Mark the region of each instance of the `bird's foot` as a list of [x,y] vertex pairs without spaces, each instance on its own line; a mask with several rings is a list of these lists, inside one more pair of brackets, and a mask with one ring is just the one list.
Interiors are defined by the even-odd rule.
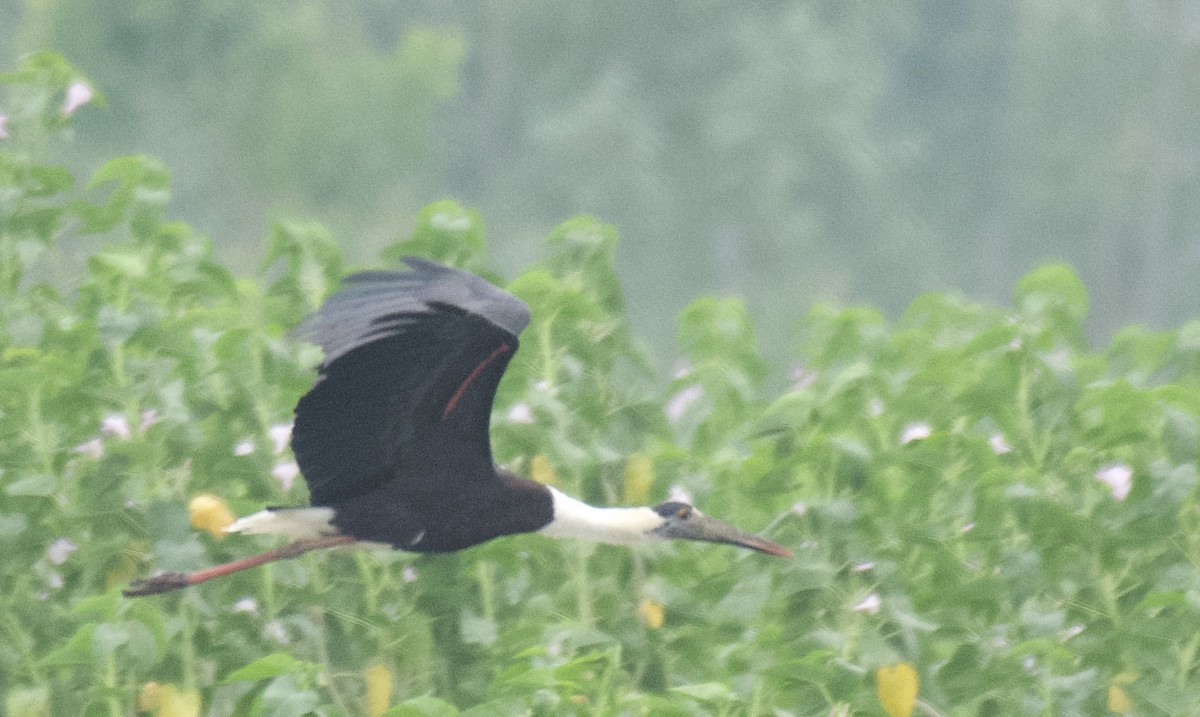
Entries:
[[162,593],[186,587],[191,584],[188,573],[176,572],[164,572],[146,579],[136,580],[131,583],[130,587],[121,592],[126,597],[136,597]]

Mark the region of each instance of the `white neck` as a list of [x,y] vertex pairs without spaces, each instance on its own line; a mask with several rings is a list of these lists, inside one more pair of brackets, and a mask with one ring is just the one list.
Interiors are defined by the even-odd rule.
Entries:
[[663,518],[649,507],[614,508],[601,508],[592,506],[564,494],[553,488],[549,488],[553,498],[554,519],[538,532],[553,537],[568,537],[607,543],[626,544],[641,542],[657,537],[649,532],[663,523]]

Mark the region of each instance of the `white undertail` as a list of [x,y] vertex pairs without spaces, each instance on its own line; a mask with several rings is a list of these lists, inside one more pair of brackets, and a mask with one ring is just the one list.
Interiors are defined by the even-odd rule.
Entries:
[[304,508],[284,508],[263,510],[241,518],[225,528],[225,533],[262,534],[283,535],[295,540],[308,539],[338,534],[331,522],[335,511],[328,507],[306,507]]

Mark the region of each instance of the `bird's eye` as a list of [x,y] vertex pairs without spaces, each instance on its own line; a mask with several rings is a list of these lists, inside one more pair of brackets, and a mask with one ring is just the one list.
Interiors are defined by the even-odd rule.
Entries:
[[677,519],[684,520],[690,518],[692,511],[691,507],[686,506],[682,506],[676,511],[676,515]]

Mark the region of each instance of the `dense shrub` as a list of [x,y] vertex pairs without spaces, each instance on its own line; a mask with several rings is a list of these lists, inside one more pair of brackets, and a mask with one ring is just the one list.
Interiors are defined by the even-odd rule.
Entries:
[[[656,501],[677,485],[709,511],[795,548],[791,561],[702,544],[623,549],[521,535],[444,557],[343,551],[277,564],[167,596],[129,601],[118,590],[154,569],[192,569],[266,548],[270,539],[214,537],[189,525],[188,501],[210,493],[241,513],[306,500],[284,442],[292,405],[310,384],[318,352],[287,333],[346,273],[337,244],[317,226],[281,222],[268,235],[263,266],[236,275],[213,261],[209,241],[165,217],[168,173],[152,159],[125,156],[101,166],[82,188],[64,168],[46,162],[44,148],[70,129],[63,98],[79,77],[58,59],[43,54],[6,77],[0,159],[0,564],[0,687],[7,714],[321,715],[885,714],[888,666],[906,663],[919,675],[919,711],[948,715],[1187,714],[1200,706],[1197,458],[1200,412],[1200,322],[1161,334],[1126,328],[1101,352],[1081,340],[1087,293],[1068,267],[1044,266],[1018,283],[1010,309],[980,306],[948,295],[919,296],[895,324],[868,309],[796,308],[800,330],[790,388],[772,398],[748,313],[737,299],[700,298],[680,314],[678,344],[687,364],[662,388],[629,333],[612,263],[616,234],[591,218],[572,219],[550,234],[541,262],[507,284],[533,307],[533,321],[498,396],[494,436],[500,461],[599,504]],[[412,252],[486,272],[482,223],[477,213],[444,202],[424,209],[412,238],[384,251],[384,265]],[[42,280],[67,241],[95,235],[102,243],[68,287]]]

